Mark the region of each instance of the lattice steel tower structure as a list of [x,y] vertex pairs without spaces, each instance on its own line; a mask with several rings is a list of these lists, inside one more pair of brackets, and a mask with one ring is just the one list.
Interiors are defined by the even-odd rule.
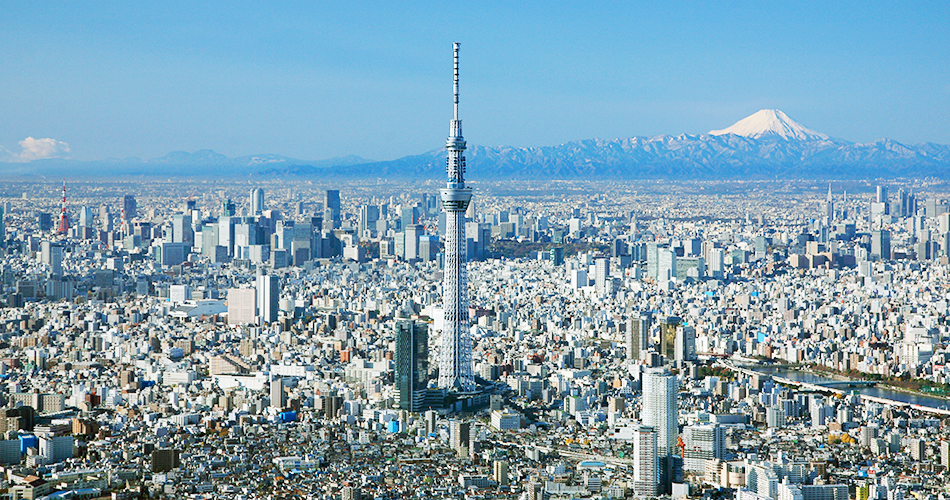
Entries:
[[446,141],[447,157],[447,186],[439,192],[446,215],[446,230],[444,254],[443,305],[444,313],[444,322],[440,352],[439,387],[460,392],[475,390],[476,386],[472,364],[472,342],[469,329],[466,260],[466,243],[464,215],[471,201],[472,189],[465,187],[464,179],[465,163],[464,151],[466,147],[458,112],[459,94],[459,74],[458,57],[460,44],[455,42],[454,50],[454,118],[451,122],[450,135]]
[[61,213],[57,230],[57,234],[68,234],[69,229],[70,225],[67,214],[66,207],[66,186],[65,181],[63,181],[62,196]]

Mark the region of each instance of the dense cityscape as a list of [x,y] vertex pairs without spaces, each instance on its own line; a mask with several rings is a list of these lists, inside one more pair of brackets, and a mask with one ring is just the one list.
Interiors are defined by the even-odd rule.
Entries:
[[61,183],[11,182],[4,190],[2,357],[4,416],[0,452],[7,498],[609,498],[671,496],[756,499],[943,498],[950,446],[943,423],[947,413],[947,256],[950,216],[941,184],[873,186],[854,182],[837,193],[815,183],[550,184],[520,193],[506,183],[480,182],[465,215],[471,361],[477,388],[461,391],[438,384],[445,315],[442,308],[445,215],[434,193],[395,183],[306,186],[155,182],[67,183],[64,204]]

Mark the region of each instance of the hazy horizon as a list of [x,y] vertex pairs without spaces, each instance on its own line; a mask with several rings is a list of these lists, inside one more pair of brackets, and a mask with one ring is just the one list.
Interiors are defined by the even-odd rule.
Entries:
[[869,142],[885,137],[907,144],[930,142],[950,144],[950,124],[941,118],[950,110],[950,69],[945,65],[950,47],[945,30],[950,13],[944,4],[891,5],[875,3],[854,6],[818,4],[727,6],[712,4],[684,6],[479,6],[438,4],[333,6],[319,5],[202,7],[179,3],[157,6],[119,5],[104,9],[42,2],[8,5],[0,24],[0,39],[5,47],[0,104],[6,111],[0,123],[0,155],[26,160],[65,156],[81,160],[134,157],[157,158],[173,151],[213,150],[229,157],[269,153],[310,161],[352,155],[375,160],[392,159],[440,148],[447,133],[451,110],[451,42],[461,41],[461,117],[469,144],[518,147],[547,146],[583,139],[704,133],[728,126],[758,110],[776,108],[813,130],[854,142]]

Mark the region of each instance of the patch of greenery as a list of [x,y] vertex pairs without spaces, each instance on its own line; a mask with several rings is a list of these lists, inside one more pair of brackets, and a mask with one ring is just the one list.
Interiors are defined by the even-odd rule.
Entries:
[[698,375],[700,379],[710,376],[718,377],[721,379],[730,380],[734,378],[733,372],[725,367],[712,365],[714,366],[698,366]]

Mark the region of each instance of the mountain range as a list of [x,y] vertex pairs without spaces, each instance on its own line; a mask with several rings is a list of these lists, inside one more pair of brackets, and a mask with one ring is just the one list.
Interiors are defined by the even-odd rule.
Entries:
[[[555,146],[525,148],[472,146],[467,151],[467,178],[472,179],[596,179],[623,180],[646,179],[853,179],[915,177],[950,178],[950,146],[931,143],[906,145],[887,139],[862,144],[834,138],[801,125],[779,110],[761,110],[727,128],[706,133],[573,141]],[[444,175],[446,152],[440,148],[420,154],[387,161],[374,162],[355,156],[316,161],[304,161],[273,154],[266,154],[229,158],[210,150],[200,150],[193,153],[176,152],[151,160],[132,158],[85,162],[57,159],[0,165],[0,175],[33,175],[148,176],[237,178],[256,177],[294,177],[439,179]]]

